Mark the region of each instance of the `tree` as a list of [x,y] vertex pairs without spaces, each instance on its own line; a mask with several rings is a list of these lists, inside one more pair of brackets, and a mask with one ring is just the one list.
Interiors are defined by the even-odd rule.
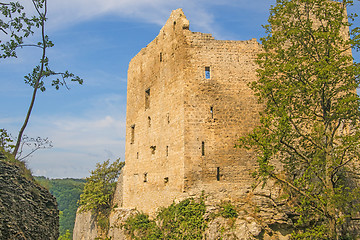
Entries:
[[96,216],[97,222],[101,229],[107,231],[108,225],[108,216],[112,207],[113,197],[115,192],[116,186],[116,182],[120,174],[121,170],[125,163],[120,161],[120,159],[118,159],[111,164],[109,160],[102,163],[97,163],[95,170],[91,171],[91,176],[86,178],[86,183],[85,183],[83,192],[80,196],[79,204],[80,206],[80,212],[91,211]]
[[268,23],[265,27],[267,36],[262,39],[263,51],[257,58],[259,80],[251,85],[260,102],[264,104],[264,108],[260,115],[260,125],[249,135],[240,139],[239,146],[253,149],[257,152],[258,169],[255,177],[264,182],[271,178],[281,183],[289,195],[295,214],[295,230],[292,236],[295,239],[338,239],[351,233],[346,227],[359,211],[359,189],[358,184],[360,156],[359,148],[360,140],[360,100],[355,90],[359,85],[360,65],[352,61],[351,48],[358,49],[360,45],[359,27],[352,29],[350,36],[347,32],[352,20],[355,16],[347,16],[346,8],[354,3],[350,0],[333,1],[325,0],[277,0],[276,5],[271,8]]
[[[16,158],[18,153],[24,132],[30,118],[31,113],[33,109],[38,89],[45,92],[46,88],[45,79],[49,77],[57,77],[50,83],[58,90],[62,85],[69,89],[67,85],[66,79],[81,84],[84,83],[82,79],[67,71],[63,72],[56,72],[50,69],[49,60],[47,56],[47,49],[55,46],[46,34],[47,6],[47,0],[32,0],[32,4],[36,15],[28,17],[23,6],[18,2],[0,2],[0,9],[2,16],[0,20],[0,29],[3,34],[4,38],[7,38],[5,42],[0,39],[0,48],[1,46],[0,58],[17,57],[16,51],[18,48],[29,47],[39,48],[42,52],[39,65],[36,66],[31,73],[24,77],[25,83],[33,87],[33,92],[28,110],[23,124],[19,132],[13,152],[13,154]],[[26,43],[25,40],[36,32],[34,29],[39,29],[40,41],[37,43]]]

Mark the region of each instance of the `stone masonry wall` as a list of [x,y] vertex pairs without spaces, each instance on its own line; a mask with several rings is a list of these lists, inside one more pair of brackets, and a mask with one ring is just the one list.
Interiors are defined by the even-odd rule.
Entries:
[[[188,188],[203,188],[204,185],[209,184],[215,189],[223,184],[234,184],[244,189],[250,186],[252,182],[250,174],[255,168],[255,161],[252,153],[241,149],[234,148],[238,138],[251,131],[258,122],[258,113],[261,108],[248,84],[257,79],[255,59],[261,48],[260,44],[254,39],[247,41],[223,41],[215,40],[208,34],[191,33],[187,36],[187,40],[190,45],[189,51],[191,62],[188,69],[188,75],[185,79],[187,83],[185,93],[185,169]],[[210,70],[209,76],[205,76],[206,70]]]
[[154,211],[160,206],[165,206],[171,203],[173,199],[183,191],[184,167],[184,110],[183,106],[184,84],[184,69],[188,59],[187,52],[183,51],[185,42],[183,32],[188,25],[188,21],[182,17],[182,11],[176,11],[160,32],[159,36],[131,60],[128,73],[126,151],[125,155],[126,163],[124,170],[123,184],[123,207],[128,208],[135,207],[146,212]]

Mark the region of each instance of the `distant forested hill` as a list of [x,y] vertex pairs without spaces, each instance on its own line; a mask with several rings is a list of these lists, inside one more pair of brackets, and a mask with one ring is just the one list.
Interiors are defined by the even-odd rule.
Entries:
[[48,189],[52,195],[54,195],[57,200],[58,204],[58,208],[60,212],[60,235],[64,235],[66,232],[66,230],[69,230],[72,236],[73,229],[75,221],[76,213],[78,207],[77,203],[83,190],[85,179],[74,179],[70,178],[64,179],[49,179],[45,177],[35,177],[36,181],[40,183],[40,184]]

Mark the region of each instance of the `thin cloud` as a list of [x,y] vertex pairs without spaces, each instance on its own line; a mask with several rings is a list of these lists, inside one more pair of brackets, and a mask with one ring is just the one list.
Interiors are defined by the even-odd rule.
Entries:
[[231,0],[225,0],[221,1],[215,0],[160,0],[105,0],[54,0],[49,3],[49,25],[53,28],[62,28],[79,23],[98,19],[103,16],[114,16],[124,20],[124,25],[128,21],[136,21],[150,23],[162,26],[169,16],[172,10],[179,8],[183,8],[185,15],[190,19],[191,29],[203,32],[212,33],[216,36],[220,35],[215,18],[213,13],[217,6],[228,7],[235,7],[240,9],[239,15],[250,10],[262,13],[268,12],[269,6],[276,0],[239,0],[235,1]]
[[[42,132],[46,133],[48,138],[53,141],[54,148],[48,150],[44,150],[38,151],[34,157],[28,160],[28,164],[36,175],[42,175],[54,177],[78,177],[88,175],[89,171],[94,167],[97,162],[101,162],[110,158],[114,159],[119,157],[124,159],[125,133],[125,117],[120,115],[118,116],[101,116],[90,119],[83,116],[58,118],[58,116],[53,116],[45,118],[39,118],[37,117],[33,119],[33,125],[28,133],[30,135]],[[61,159],[57,156],[61,154]],[[86,163],[81,164],[81,160]]]
[[49,19],[50,26],[53,28],[61,28],[81,22],[92,20],[107,15],[111,15],[119,17],[126,20],[138,21],[156,24],[162,26],[165,22],[171,11],[177,8],[184,8],[187,14],[191,15],[196,23],[196,25],[201,27],[206,30],[210,30],[214,20],[212,14],[203,7],[210,4],[208,1],[205,5],[202,3],[189,0],[136,0],[138,1],[130,0],[105,0],[54,0],[49,3],[49,15],[52,15]]

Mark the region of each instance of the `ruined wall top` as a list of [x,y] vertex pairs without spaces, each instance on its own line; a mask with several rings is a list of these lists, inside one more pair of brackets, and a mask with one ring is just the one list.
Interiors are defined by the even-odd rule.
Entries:
[[182,9],[180,7],[179,9],[173,10],[170,16],[165,24],[160,31],[160,34],[165,32],[166,31],[170,28],[174,29],[178,29],[189,30],[189,21],[186,17]]

